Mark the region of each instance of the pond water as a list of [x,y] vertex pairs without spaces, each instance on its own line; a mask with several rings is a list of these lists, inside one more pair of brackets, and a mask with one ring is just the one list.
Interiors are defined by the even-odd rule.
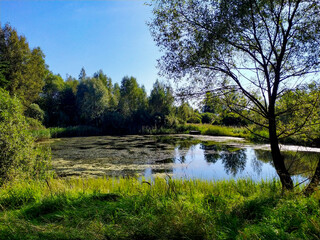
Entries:
[[[147,178],[152,178],[158,176],[169,176],[173,178],[215,180],[226,179],[249,178],[254,180],[269,179],[277,177],[276,172],[271,162],[271,156],[267,145],[256,145],[250,144],[239,138],[180,135],[167,135],[165,136],[108,136],[56,139],[51,142],[53,157],[53,166],[58,175],[63,177],[80,176],[90,177],[105,176],[143,176]],[[320,149],[304,148],[293,146],[282,146],[284,150],[288,149],[292,151],[284,151],[286,165],[290,173],[295,176],[295,181],[301,181],[308,176],[316,164],[319,156]]]

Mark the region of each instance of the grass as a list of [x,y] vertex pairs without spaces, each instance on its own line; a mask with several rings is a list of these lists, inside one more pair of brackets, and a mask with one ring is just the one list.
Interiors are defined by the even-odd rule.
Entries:
[[237,127],[222,126],[207,124],[187,124],[194,129],[191,130],[196,130],[200,131],[202,135],[224,136],[241,137],[248,138],[249,136],[249,132],[245,128]]
[[155,179],[153,183],[132,178],[103,179],[52,179],[45,182],[32,181],[14,182],[2,187],[0,191],[0,239],[320,239],[320,192],[315,193],[312,197],[305,198],[296,192],[291,194],[281,195],[281,187],[279,181],[263,181],[258,183],[248,180],[210,182],[195,180],[188,181],[165,179]]

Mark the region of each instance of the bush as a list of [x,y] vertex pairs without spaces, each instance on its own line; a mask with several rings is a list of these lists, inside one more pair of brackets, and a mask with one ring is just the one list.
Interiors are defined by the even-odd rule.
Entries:
[[208,124],[212,124],[213,120],[214,120],[214,116],[216,116],[212,113],[206,112],[204,113],[202,113],[201,116],[202,123],[206,124],[206,123]]
[[44,115],[45,115],[44,111],[40,108],[38,104],[33,103],[26,109],[25,114],[27,117],[35,119],[41,122],[44,120]]
[[165,126],[173,128],[177,127],[180,123],[178,118],[175,116],[171,115],[167,115],[166,117],[165,115]]
[[27,117],[26,116],[26,121],[28,125],[31,130],[38,130],[45,129],[45,128],[39,120],[33,118]]
[[201,118],[198,116],[194,116],[190,117],[188,120],[187,118],[187,123],[201,123]]
[[4,90],[0,89],[0,164],[0,186],[5,182],[14,178],[42,177],[46,174],[48,167],[48,163],[50,159],[50,153],[48,149],[36,147],[34,140],[29,130],[29,126],[26,121],[26,119],[23,115],[23,111],[22,106],[18,99],[14,97],[13,98]]

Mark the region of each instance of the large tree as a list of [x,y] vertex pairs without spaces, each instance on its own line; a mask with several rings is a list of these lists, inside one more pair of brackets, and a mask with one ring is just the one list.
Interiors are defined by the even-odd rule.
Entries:
[[[160,63],[161,72],[171,78],[191,83],[192,89],[200,86],[202,90],[220,89],[223,95],[229,89],[243,92],[246,99],[241,106],[233,105],[234,110],[240,109],[245,110],[248,114],[244,116],[259,126],[268,130],[273,162],[284,189],[293,189],[293,182],[287,169],[279,147],[279,138],[287,135],[286,131],[280,131],[278,127],[281,115],[291,110],[277,107],[279,99],[287,92],[300,87],[312,78],[319,69],[320,41],[320,0],[298,0],[154,0],[152,4],[154,17],[150,24],[151,31],[156,42],[164,53]],[[300,115],[306,119],[294,130],[299,131],[307,121],[314,107],[310,107],[307,111],[303,110],[304,114]],[[297,101],[295,109],[299,111],[299,106],[310,106]],[[250,112],[260,115],[261,122]]]
[[29,105],[33,102],[38,99],[40,93],[45,83],[44,80],[49,72],[46,66],[43,53],[39,47],[33,49],[29,49],[29,45],[25,37],[18,34],[16,30],[7,24],[0,29],[0,87],[9,91],[11,95],[17,95],[25,106]]

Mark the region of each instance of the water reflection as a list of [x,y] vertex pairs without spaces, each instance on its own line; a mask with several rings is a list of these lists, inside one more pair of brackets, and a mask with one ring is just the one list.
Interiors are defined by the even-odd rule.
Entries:
[[[249,147],[240,149],[228,146],[229,145],[209,145],[201,143],[199,144],[195,144],[189,147],[188,151],[183,151],[183,147],[179,146],[175,148],[175,157],[169,162],[173,164],[170,169],[167,168],[162,171],[156,170],[147,170],[149,174],[145,174],[146,177],[150,177],[153,174],[165,173],[166,175],[170,175],[175,178],[199,178],[209,180],[227,179],[234,178],[250,178],[254,180],[271,179],[278,176],[277,175],[273,165],[270,151],[262,150],[255,150]],[[299,181],[304,177],[308,177],[316,165],[318,154],[314,153],[296,152],[284,152],[285,163],[290,173],[299,177],[294,179]]]
[[224,165],[226,173],[229,174],[231,173],[235,177],[238,172],[242,172],[245,168],[246,162],[246,157],[245,150],[243,149],[241,149],[234,152],[229,153],[225,153],[221,154],[221,158],[222,162]]
[[[64,139],[60,139],[52,144],[53,162],[54,168],[60,176],[84,176],[88,177],[103,176],[111,176],[144,175],[145,177],[164,176],[169,175],[175,178],[197,178],[209,180],[248,178],[255,180],[270,179],[278,176],[272,164],[270,151],[262,150],[255,150],[251,147],[237,148],[231,145],[214,142],[207,142],[192,138],[188,136],[114,136],[115,137],[107,136],[103,137],[74,138]],[[298,175],[301,177],[308,177],[316,165],[320,153],[292,152],[284,152],[285,162],[287,168],[292,175]]]

